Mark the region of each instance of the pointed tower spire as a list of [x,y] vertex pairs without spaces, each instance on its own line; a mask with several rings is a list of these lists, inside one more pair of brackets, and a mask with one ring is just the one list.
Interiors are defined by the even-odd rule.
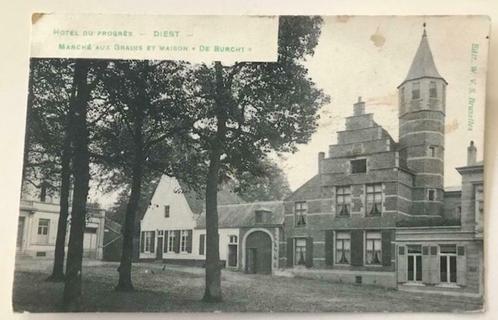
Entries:
[[402,84],[410,80],[420,79],[425,77],[441,79],[446,82],[437,70],[433,57],[429,44],[426,29],[426,25],[424,21],[423,28],[423,32],[421,40],[419,46],[412,63],[407,76]]

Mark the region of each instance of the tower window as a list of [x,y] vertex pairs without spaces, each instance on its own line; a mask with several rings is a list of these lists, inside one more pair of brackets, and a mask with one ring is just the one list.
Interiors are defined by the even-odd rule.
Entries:
[[436,98],[437,96],[437,90],[436,83],[435,81],[431,81],[430,83],[429,94],[431,98]]
[[432,157],[436,157],[437,147],[435,146],[430,146],[429,149],[429,156]]
[[414,82],[412,85],[412,100],[421,98],[420,97],[420,83],[418,82]]
[[429,189],[428,192],[428,200],[431,201],[435,201],[436,199],[436,191],[433,189]]
[[360,159],[356,160],[352,160],[351,163],[351,173],[366,173],[366,159]]

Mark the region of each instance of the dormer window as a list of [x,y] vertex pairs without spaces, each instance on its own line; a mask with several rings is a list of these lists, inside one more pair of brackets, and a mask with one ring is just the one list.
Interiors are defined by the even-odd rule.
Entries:
[[434,81],[430,81],[429,94],[430,98],[437,98],[437,91],[436,82]]
[[418,82],[414,82],[412,85],[412,100],[419,99],[420,99],[420,83]]

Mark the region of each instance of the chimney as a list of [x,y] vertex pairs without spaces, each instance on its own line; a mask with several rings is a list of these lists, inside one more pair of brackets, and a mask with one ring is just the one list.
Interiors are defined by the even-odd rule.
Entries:
[[353,106],[354,106],[354,116],[359,116],[364,114],[365,112],[365,101],[364,103],[361,99],[361,95],[360,97],[359,95],[358,100]]
[[321,173],[322,172],[321,165],[322,160],[324,160],[325,156],[325,152],[319,152],[318,155],[318,173]]
[[471,141],[470,144],[467,149],[467,165],[475,165],[476,161],[476,156],[477,150],[474,144],[474,141]]

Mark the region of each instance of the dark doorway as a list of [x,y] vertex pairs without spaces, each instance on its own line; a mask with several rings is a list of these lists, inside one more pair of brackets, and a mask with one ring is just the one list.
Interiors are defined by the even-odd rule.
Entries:
[[235,244],[229,244],[228,247],[228,266],[231,267],[236,267],[237,265],[237,245]]
[[247,237],[246,242],[246,266],[245,271],[249,273],[270,274],[272,270],[272,256],[271,252],[272,248],[272,242],[270,236],[264,232],[260,231],[257,231],[252,233]]
[[163,239],[162,237],[158,237],[157,245],[156,258],[156,259],[161,260],[163,259]]

